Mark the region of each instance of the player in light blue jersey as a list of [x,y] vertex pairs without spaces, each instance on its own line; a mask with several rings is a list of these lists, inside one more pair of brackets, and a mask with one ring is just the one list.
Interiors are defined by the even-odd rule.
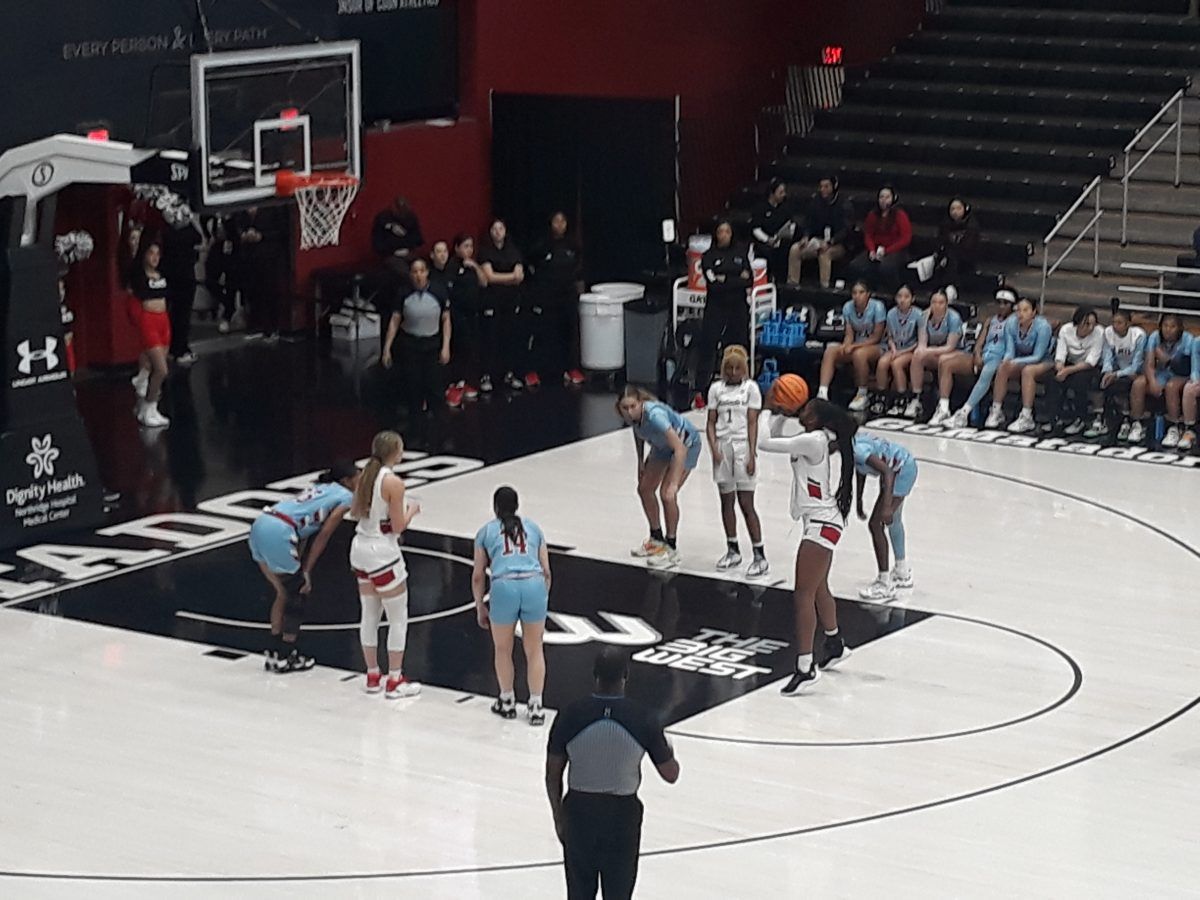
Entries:
[[[876,435],[860,432],[854,436],[854,459],[856,478],[857,514],[860,519],[868,521],[878,568],[877,578],[859,592],[863,599],[882,601],[893,599],[897,588],[912,588],[913,581],[906,555],[906,538],[902,515],[905,499],[911,494],[917,478],[917,461],[906,448]],[[879,493],[869,519],[864,509],[863,497],[867,476],[879,478]],[[895,568],[889,569],[889,537],[895,557]]]
[[1053,367],[1051,356],[1052,328],[1049,322],[1037,312],[1037,307],[1031,299],[1023,297],[1016,303],[1015,314],[1006,319],[1004,331],[1005,339],[1004,356],[993,383],[993,403],[985,424],[985,428],[994,429],[1004,424],[1003,403],[1012,380],[1020,382],[1022,407],[1020,415],[1014,423],[1020,422],[1019,427],[1010,430],[1028,431],[1034,429],[1033,408],[1038,378]]
[[[640,546],[631,551],[633,556],[646,559],[648,565],[658,568],[678,566],[677,533],[679,518],[678,493],[697,464],[702,446],[700,434],[695,426],[667,404],[661,403],[648,392],[630,385],[626,387],[615,407],[623,421],[632,426],[637,460],[637,492],[650,528],[650,537]],[[644,453],[648,443],[651,451]]]
[[882,353],[887,311],[882,301],[872,298],[867,283],[857,280],[852,286],[851,299],[843,305],[844,337],[841,343],[827,345],[822,361],[817,399],[828,399],[828,391],[838,367],[848,364],[852,366],[857,393],[848,408],[852,411],[866,410],[869,404],[868,389],[871,369],[878,361]]
[[1130,401],[1131,413],[1134,423],[1128,438],[1132,442],[1140,442],[1146,434],[1149,418],[1146,408],[1147,395],[1157,403],[1164,403],[1168,427],[1162,443],[1164,447],[1174,448],[1179,442],[1182,395],[1184,385],[1189,381],[1191,369],[1192,336],[1184,330],[1181,318],[1174,313],[1161,316],[1158,329],[1149,336],[1146,344],[1143,373],[1133,382]]
[[1177,445],[1179,450],[1189,452],[1193,450],[1196,444],[1197,407],[1200,400],[1200,340],[1193,337],[1191,346],[1188,382],[1182,388],[1182,407],[1184,423],[1184,430]]
[[[1008,287],[1002,287],[995,292],[996,312],[981,328],[972,353],[947,354],[939,360],[939,397],[938,406],[930,421],[931,425],[948,425],[954,428],[964,428],[968,426],[970,415],[992,388],[993,379],[1004,358],[1005,342],[1005,326],[1017,301],[1016,291]],[[957,412],[951,413],[950,404],[956,376],[976,378],[966,402]]]
[[[521,621],[522,643],[526,659],[529,696],[527,711],[529,723],[537,727],[545,723],[542,700],[545,678],[543,639],[551,577],[548,547],[540,527],[529,518],[516,515],[520,500],[514,488],[502,486],[493,495],[494,518],[480,528],[475,537],[472,589],[480,628],[491,629],[494,646],[494,663],[500,694],[490,710],[505,719],[516,718],[513,653],[516,624]],[[490,602],[483,604],[490,570]]]
[[[914,293],[908,285],[901,285],[895,295],[895,306],[886,313],[885,349],[876,366],[876,394],[872,401],[871,410],[874,414],[898,415],[903,412],[904,403],[901,398],[907,391],[909,370],[912,356],[918,345],[918,333],[922,320],[923,313],[914,306]],[[894,378],[895,394],[889,390]]]
[[960,355],[960,344],[962,340],[963,322],[959,313],[949,305],[949,299],[945,291],[939,290],[931,295],[930,306],[922,321],[918,334],[918,346],[911,358],[910,391],[903,415],[907,418],[918,419],[922,413],[921,396],[923,392],[926,371],[937,374],[941,360],[954,355]]
[[[266,651],[265,669],[281,673],[310,669],[316,663],[312,658],[299,653],[296,644],[302,622],[304,599],[311,592],[313,568],[325,550],[332,535],[351,507],[359,472],[351,462],[339,461],[313,485],[294,498],[282,501],[267,509],[255,519],[248,537],[252,557],[275,592],[270,614],[271,644]],[[312,540],[305,555],[305,541]]]

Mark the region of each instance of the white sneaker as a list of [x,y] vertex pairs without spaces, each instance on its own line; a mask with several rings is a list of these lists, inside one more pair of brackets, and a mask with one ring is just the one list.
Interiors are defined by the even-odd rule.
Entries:
[[753,558],[747,570],[747,577],[754,578],[766,576],[769,572],[769,564],[766,558],[761,556]]
[[1102,415],[1097,415],[1092,422],[1087,428],[1084,433],[1085,438],[1093,439],[1106,434],[1108,430]]
[[1036,428],[1036,423],[1031,413],[1029,413],[1023,410],[1016,420],[1009,424],[1007,430],[1011,433],[1020,434],[1032,431]]
[[897,398],[886,411],[889,416],[898,417],[903,416],[905,408],[904,400]]
[[1131,443],[1139,443],[1143,441],[1145,436],[1145,427],[1141,421],[1135,421],[1130,426],[1127,434],[1125,440]]
[[144,403],[141,408],[138,414],[138,420],[141,425],[152,428],[165,427],[170,424],[170,420],[159,411],[156,405],[149,403]]
[[1081,418],[1076,418],[1069,423],[1064,429],[1064,434],[1070,436],[1074,436],[1079,434],[1087,428],[1087,423]]
[[647,558],[647,565],[652,568],[664,569],[678,566],[680,562],[680,556],[677,550],[666,545],[664,545],[662,552]]
[[959,429],[969,427],[970,410],[965,406],[962,407],[952,415],[948,423],[949,427]]
[[993,409],[986,418],[985,423],[985,428],[992,429],[1001,427],[1004,423],[1004,418],[1002,409]]
[[914,419],[918,418],[922,411],[922,405],[919,399],[915,397],[908,402],[903,414],[905,418]]
[[939,405],[928,424],[935,426],[939,426],[943,425],[952,419],[953,415],[947,406]]
[[911,589],[914,583],[911,568],[902,572],[899,569],[893,568],[890,574],[892,586],[897,589]]
[[230,326],[229,322],[225,320],[221,320],[218,324],[217,328],[219,333],[223,335],[230,333]]
[[401,675],[397,678],[388,677],[386,681],[385,698],[390,699],[397,699],[418,696],[422,690],[419,683],[408,680],[405,676]]
[[1168,429],[1162,441],[1162,446],[1166,448],[1174,448],[1178,446],[1181,437],[1179,425],[1172,424]]
[[649,537],[645,542],[630,551],[630,555],[636,558],[648,558],[662,553],[666,547],[665,543]]
[[505,383],[513,390],[520,390],[524,389],[525,385],[524,381],[513,373],[509,372],[505,377]]
[[865,587],[859,590],[859,597],[866,600],[884,601],[895,599],[895,589],[890,581],[885,581],[878,577],[877,579]]
[[138,397],[144,399],[148,391],[149,373],[145,370],[139,370],[138,374],[131,379],[131,383]]
[[479,387],[480,392],[485,394],[493,392],[493,386],[492,381],[489,375],[485,375],[481,377]]
[[869,400],[868,394],[864,391],[859,391],[848,406],[849,411],[860,412],[868,408]]
[[1196,434],[1194,429],[1187,429],[1182,434],[1177,445],[1177,449],[1184,451],[1191,451],[1195,445],[1196,439]]
[[739,567],[742,562],[742,557],[738,551],[728,550],[716,564],[717,570],[726,570]]

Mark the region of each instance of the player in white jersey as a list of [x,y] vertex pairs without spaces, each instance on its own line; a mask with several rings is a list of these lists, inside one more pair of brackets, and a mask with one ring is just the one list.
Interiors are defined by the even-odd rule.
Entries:
[[382,431],[373,438],[371,455],[356,487],[351,513],[358,522],[350,551],[350,564],[358,581],[361,605],[360,637],[367,674],[365,691],[376,694],[381,688],[381,673],[378,660],[378,632],[385,609],[389,625],[386,695],[390,699],[413,696],[420,692],[420,685],[405,678],[402,667],[406,642],[408,615],[407,571],[399,543],[400,537],[420,510],[419,505],[406,506],[404,482],[391,470],[403,457],[403,442],[396,432]]
[[[853,439],[858,425],[845,411],[822,399],[811,400],[797,414],[805,430],[789,437],[783,434],[788,418],[768,394],[768,434],[759,439],[761,450],[788,454],[793,472],[790,509],[793,520],[803,523],[803,537],[797,552],[794,595],[798,646],[795,671],[781,691],[786,696],[797,696],[818,680],[822,669],[833,667],[850,655],[838,631],[836,604],[827,582],[834,550],[841,537],[851,508],[854,483],[854,460]],[[824,658],[819,667],[814,663],[813,648],[818,619],[824,632]],[[837,446],[840,475],[835,489],[832,477],[831,443]]]
[[752,543],[753,558],[747,570],[748,577],[762,577],[769,571],[762,540],[761,525],[754,503],[759,413],[762,407],[761,390],[749,376],[747,351],[737,344],[725,348],[721,364],[721,377],[709,387],[706,435],[713,462],[713,477],[719,491],[722,516],[728,550],[715,566],[721,571],[741,566],[742,559],[738,542],[735,502],[740,506]]

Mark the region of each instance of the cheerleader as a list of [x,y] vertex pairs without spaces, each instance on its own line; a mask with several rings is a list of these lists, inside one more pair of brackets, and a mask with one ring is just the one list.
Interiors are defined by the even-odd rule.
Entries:
[[146,427],[157,428],[169,426],[169,419],[160,412],[158,406],[162,393],[162,387],[168,373],[167,355],[171,340],[171,327],[167,309],[167,280],[159,270],[162,257],[161,247],[157,241],[145,241],[141,246],[129,279],[132,296],[128,305],[129,316],[139,330],[142,346],[139,358],[139,370],[132,382],[138,397],[136,415],[139,423]]
[[[551,577],[547,544],[539,526],[530,519],[517,515],[518,495],[513,488],[505,486],[496,490],[493,497],[494,517],[476,533],[472,585],[479,627],[491,630],[494,646],[494,663],[500,695],[490,710],[506,720],[517,716],[514,688],[513,644],[517,620],[521,621],[521,637],[526,659],[529,696],[527,711],[529,725],[543,726],[545,717],[542,701],[545,678],[543,639]],[[491,579],[489,605],[483,604],[489,567]]]
[[365,687],[367,694],[381,691],[381,675],[377,653],[378,632],[385,610],[389,626],[386,695],[389,699],[414,696],[420,693],[420,684],[407,680],[402,670],[407,631],[408,612],[407,573],[399,542],[401,535],[420,511],[419,505],[406,506],[404,482],[390,470],[403,458],[403,444],[399,434],[385,430],[374,437],[370,457],[361,474],[353,496],[352,515],[358,522],[350,551],[350,564],[358,581],[361,606],[360,637],[367,673]]
[[706,435],[713,462],[713,477],[718,489],[728,550],[715,566],[719,571],[740,567],[742,559],[738,542],[735,503],[740,507],[751,539],[753,558],[747,570],[748,577],[761,577],[768,573],[769,567],[763,546],[760,521],[754,505],[758,424],[762,403],[761,392],[756,382],[749,378],[747,351],[737,344],[725,348],[721,364],[721,377],[709,387]]
[[[887,312],[885,338],[886,349],[879,359],[876,369],[877,396],[870,410],[876,414],[902,415],[905,407],[902,397],[907,392],[909,368],[912,356],[918,345],[918,334],[922,320],[922,312],[914,307],[914,295],[909,285],[902,285],[895,294],[895,306]],[[894,377],[895,395],[889,393],[890,380]]]
[[[798,649],[795,670],[780,692],[787,697],[801,694],[820,678],[821,669],[835,666],[850,656],[838,630],[836,606],[827,581],[834,550],[843,532],[852,501],[854,464],[853,437],[858,426],[849,414],[825,400],[815,399],[795,411],[787,412],[774,387],[768,398],[768,435],[760,439],[761,450],[789,455],[793,472],[790,509],[793,520],[803,523],[804,533],[796,555],[794,598]],[[824,658],[819,667],[814,663],[813,648],[818,618],[824,631]],[[797,415],[805,431],[786,438],[782,432],[788,418]],[[832,472],[831,443],[836,445],[840,458],[840,477],[835,488]]]
[[963,321],[958,312],[949,306],[949,299],[944,291],[939,290],[932,294],[928,313],[924,316],[918,329],[918,346],[911,358],[910,395],[903,414],[907,418],[917,419],[923,413],[920,398],[923,390],[926,370],[937,372],[942,359],[953,356],[957,353],[962,336]]
[[[632,556],[646,559],[648,565],[658,568],[678,566],[677,531],[680,516],[678,494],[698,462],[701,445],[699,434],[694,426],[673,409],[642,389],[628,385],[615,405],[625,424],[632,425],[637,459],[637,492],[650,528],[650,537],[640,546],[631,551]],[[650,445],[649,455],[644,452],[646,443]],[[660,518],[659,501],[663,512]]]
[[[283,673],[307,670],[316,663],[313,659],[298,652],[296,645],[302,619],[304,600],[311,591],[313,569],[325,550],[332,535],[351,508],[359,471],[351,462],[338,462],[312,486],[293,499],[283,501],[265,510],[253,523],[249,537],[250,554],[276,593],[270,610],[271,644],[265,652],[265,669]],[[304,544],[310,537],[314,539],[305,556]]]
[[[859,433],[854,438],[854,459],[856,478],[857,512],[859,519],[867,521],[878,566],[878,573],[874,582],[859,591],[863,599],[881,601],[894,599],[898,588],[909,589],[914,584],[906,556],[906,539],[902,516],[904,501],[911,492],[917,477],[917,461],[906,448],[874,435]],[[864,509],[863,498],[867,476],[879,478],[879,493],[869,519]],[[895,568],[889,571],[889,538],[895,557]]]
[[1146,434],[1149,418],[1146,413],[1146,397],[1164,398],[1168,428],[1162,442],[1162,447],[1173,448],[1177,446],[1181,436],[1179,427],[1183,389],[1189,378],[1191,366],[1192,336],[1183,330],[1181,318],[1173,313],[1161,317],[1158,329],[1147,340],[1143,371],[1132,385],[1130,402],[1131,416],[1134,420],[1127,439],[1134,443],[1142,441]]

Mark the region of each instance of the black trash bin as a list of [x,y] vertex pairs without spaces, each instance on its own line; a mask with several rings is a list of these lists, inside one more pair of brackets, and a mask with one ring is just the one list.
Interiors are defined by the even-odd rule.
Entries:
[[669,306],[662,297],[649,296],[642,299],[625,303],[624,310],[626,381],[637,384],[652,386],[657,385],[659,378],[659,356],[670,315]]

